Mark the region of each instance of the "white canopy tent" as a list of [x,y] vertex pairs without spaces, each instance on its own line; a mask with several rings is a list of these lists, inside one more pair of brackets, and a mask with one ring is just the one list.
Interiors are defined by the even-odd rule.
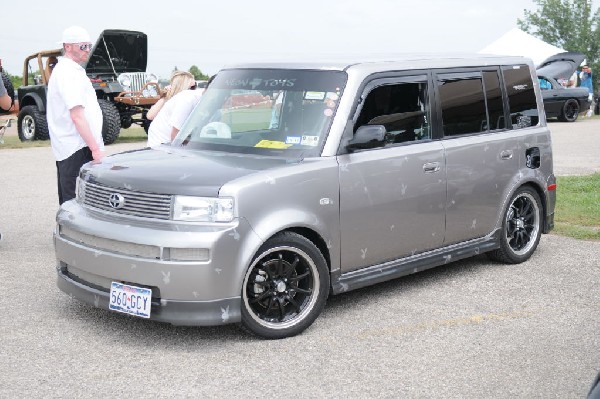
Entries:
[[547,43],[517,28],[514,28],[490,44],[478,52],[482,54],[507,55],[524,56],[532,59],[535,66],[539,66],[544,60],[553,55],[564,52],[565,50]]

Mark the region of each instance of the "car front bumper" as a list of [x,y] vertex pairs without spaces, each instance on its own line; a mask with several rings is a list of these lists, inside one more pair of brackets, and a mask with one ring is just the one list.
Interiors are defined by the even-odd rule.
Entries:
[[73,297],[98,308],[109,309],[110,283],[115,282],[152,289],[151,320],[166,322],[176,325],[216,325],[240,321],[241,292],[242,280],[249,262],[261,241],[243,218],[229,224],[189,224],[127,218],[89,210],[72,200],[62,205],[57,215],[57,226],[54,236],[58,288]]
[[[157,301],[153,300],[151,308],[151,320],[159,321],[182,326],[211,326],[222,324],[239,322],[241,320],[240,305],[241,301],[240,296],[226,299],[211,301],[176,301],[161,299]],[[98,308],[109,310],[109,290],[96,286],[92,286],[69,274],[65,266],[57,269],[57,285],[60,290],[83,302]]]

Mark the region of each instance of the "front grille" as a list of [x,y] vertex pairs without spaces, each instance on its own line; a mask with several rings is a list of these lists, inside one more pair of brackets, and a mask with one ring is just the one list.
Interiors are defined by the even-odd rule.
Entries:
[[127,76],[131,82],[129,90],[132,91],[140,91],[145,86],[146,82],[146,73],[142,72],[138,72],[136,73],[125,73],[121,75],[123,76]]
[[89,207],[126,215],[147,218],[162,219],[166,220],[170,219],[172,195],[158,194],[123,189],[119,189],[85,181],[80,179],[79,193],[84,205]]

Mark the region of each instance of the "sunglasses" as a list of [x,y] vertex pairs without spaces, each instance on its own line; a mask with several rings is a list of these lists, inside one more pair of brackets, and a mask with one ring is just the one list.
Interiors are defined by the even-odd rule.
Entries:
[[197,86],[195,83],[194,85],[189,88],[191,90],[195,90]]
[[79,49],[82,51],[91,50],[92,46],[91,42],[86,44],[81,44],[79,45]]

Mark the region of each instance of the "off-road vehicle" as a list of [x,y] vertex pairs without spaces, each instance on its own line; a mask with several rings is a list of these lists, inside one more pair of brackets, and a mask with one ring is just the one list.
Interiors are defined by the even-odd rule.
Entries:
[[[134,123],[147,127],[145,123],[145,111],[159,99],[160,89],[157,83],[157,77],[145,72],[147,61],[147,35],[141,32],[122,30],[104,30],[100,35],[91,52],[85,69],[94,87],[103,116],[103,125],[102,134],[105,144],[111,144],[117,139],[121,128],[128,128]],[[18,134],[22,141],[49,139],[49,134],[46,119],[46,98],[47,86],[53,67],[61,53],[61,49],[56,49],[34,53],[25,59],[23,73],[23,84],[18,91],[20,110],[18,118]],[[34,77],[33,85],[29,83],[30,62],[36,63],[41,74]]]

